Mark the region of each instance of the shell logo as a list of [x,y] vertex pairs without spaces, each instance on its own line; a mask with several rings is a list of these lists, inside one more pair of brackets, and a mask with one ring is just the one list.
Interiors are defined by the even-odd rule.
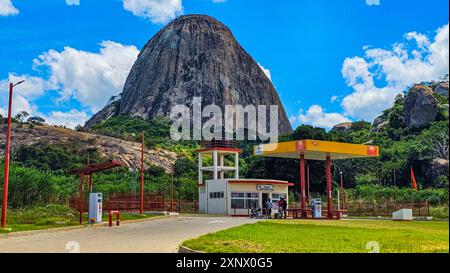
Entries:
[[377,150],[378,150],[376,146],[368,146],[367,150],[367,154],[370,155],[376,156],[377,154]]
[[304,141],[297,141],[296,146],[296,150],[299,151],[303,151],[305,149],[305,145]]

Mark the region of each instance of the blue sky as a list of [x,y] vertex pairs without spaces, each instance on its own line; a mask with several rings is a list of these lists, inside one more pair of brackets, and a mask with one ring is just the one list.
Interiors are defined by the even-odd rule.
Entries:
[[294,127],[302,122],[328,128],[339,122],[362,119],[370,121],[391,103],[396,94],[415,82],[435,79],[448,72],[448,0],[413,1],[385,0],[366,0],[379,5],[370,5],[364,0],[286,0],[282,1],[256,0],[45,0],[36,1],[16,0],[0,0],[0,114],[5,114],[7,97],[7,82],[21,78],[27,79],[27,84],[17,87],[14,110],[26,110],[32,114],[44,116],[50,123],[61,124],[72,127],[88,118],[91,114],[103,106],[111,95],[120,93],[127,73],[138,51],[166,23],[177,15],[198,13],[211,15],[228,26],[245,49],[269,72]]

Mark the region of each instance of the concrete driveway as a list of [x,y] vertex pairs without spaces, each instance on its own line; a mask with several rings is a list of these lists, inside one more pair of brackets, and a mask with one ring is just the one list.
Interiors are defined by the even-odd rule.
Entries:
[[40,252],[135,252],[157,253],[176,252],[179,245],[182,241],[208,233],[217,231],[228,228],[258,221],[253,219],[245,218],[219,217],[195,216],[178,216],[133,223],[122,222],[121,227],[89,227],[75,230],[54,232],[0,239],[0,252],[25,252],[29,253]]

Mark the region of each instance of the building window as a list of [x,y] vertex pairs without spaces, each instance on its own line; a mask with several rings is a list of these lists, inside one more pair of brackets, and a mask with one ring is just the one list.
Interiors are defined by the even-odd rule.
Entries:
[[224,197],[224,192],[210,192],[209,198],[212,199],[223,199]]
[[257,192],[231,192],[231,207],[234,209],[246,209],[255,208],[259,206],[259,196]]

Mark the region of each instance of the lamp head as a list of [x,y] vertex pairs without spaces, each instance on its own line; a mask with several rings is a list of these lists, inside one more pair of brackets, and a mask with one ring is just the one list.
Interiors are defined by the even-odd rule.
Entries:
[[14,86],[16,86],[26,81],[24,80],[22,80],[18,82],[13,85]]

